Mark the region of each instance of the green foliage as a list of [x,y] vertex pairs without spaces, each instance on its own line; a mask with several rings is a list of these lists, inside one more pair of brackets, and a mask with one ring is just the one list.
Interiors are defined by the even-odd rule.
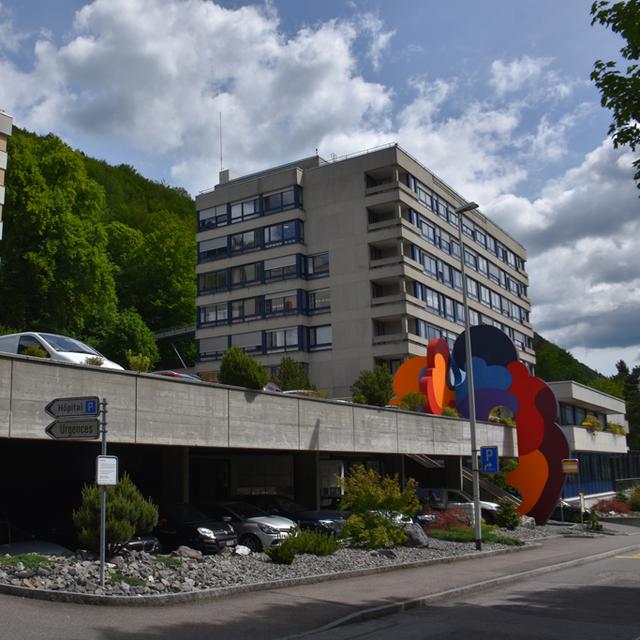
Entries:
[[627,437],[628,447],[633,450],[640,450],[640,366],[636,366],[626,377],[624,381],[624,396],[626,404],[626,415],[629,426],[629,433]]
[[348,476],[340,481],[344,492],[341,502],[341,509],[351,511],[352,515],[347,520],[340,533],[340,538],[349,539],[352,545],[373,548],[392,546],[403,543],[406,537],[401,524],[395,520],[393,516],[414,516],[419,508],[419,501],[415,494],[416,481],[410,478],[402,491],[397,476],[381,476],[375,469],[367,469],[362,465],[354,465]]
[[497,526],[511,530],[515,529],[520,523],[520,516],[517,510],[516,504],[510,499],[505,497],[498,500],[499,507],[496,513],[495,522]]
[[[640,52],[640,0],[629,0],[612,3],[608,0],[596,0],[591,7],[592,25],[598,23],[619,34],[625,40],[625,45],[620,50],[621,58],[629,64],[624,70],[618,69],[618,62],[597,60],[594,64],[594,69],[590,76],[601,93],[601,105],[613,111],[613,120],[607,133],[612,136],[615,147],[627,145],[634,153],[640,144],[640,67],[638,63]],[[640,157],[633,162],[636,171],[634,178],[640,189]]]
[[[446,540],[456,542],[475,542],[475,530],[471,527],[455,527],[446,530],[432,529],[429,530],[429,536],[436,539]],[[518,539],[507,536],[494,532],[490,527],[482,526],[482,541],[489,542],[512,546],[521,546],[525,543]]]
[[127,350],[126,354],[127,368],[130,370],[140,372],[149,372],[152,367],[152,363],[151,359],[147,356],[140,353],[134,354],[131,350]]
[[586,427],[589,431],[594,432],[602,430],[602,425],[597,417],[589,413],[582,422],[580,425]]
[[114,315],[110,324],[98,342],[100,351],[116,362],[122,364],[128,362],[128,352],[145,356],[149,359],[151,369],[160,356],[154,335],[137,311],[133,309],[127,309]]
[[632,511],[636,511],[636,512],[640,511],[640,485],[635,485],[630,491],[628,499],[628,503]]
[[404,409],[410,411],[421,412],[427,401],[423,393],[417,392],[409,392],[403,396],[400,400],[398,405],[400,409]]
[[219,377],[220,383],[236,386],[245,387],[251,389],[262,389],[268,380],[268,372],[260,363],[236,346],[233,346],[224,353],[221,362]]
[[340,548],[340,544],[333,535],[307,530],[301,530],[297,536],[287,538],[279,546],[266,549],[265,553],[271,558],[274,563],[285,564],[291,564],[296,554],[306,554],[320,556],[324,556],[333,554]]
[[613,422],[608,422],[605,429],[606,431],[615,434],[613,435],[623,436],[626,432],[624,426],[620,424]]
[[153,557],[157,562],[163,565],[168,568],[178,568],[182,566],[182,559],[177,557],[170,556],[164,555],[157,555]]
[[596,509],[592,509],[589,516],[588,529],[595,531],[600,531],[603,527],[601,523]]
[[518,460],[511,458],[500,458],[499,465],[500,463],[500,470],[496,473],[485,474],[481,472],[481,475],[496,485],[504,489],[510,486],[506,482],[506,477],[508,473],[516,469],[518,465]]
[[588,382],[590,386],[602,392],[619,398],[624,398],[624,390],[623,385],[615,376],[609,377],[600,376]]
[[[148,533],[158,522],[158,510],[151,500],[143,497],[126,472],[117,485],[107,487],[106,537],[109,556],[117,553],[134,535]],[[101,503],[100,489],[96,484],[83,486],[81,506],[73,513],[73,521],[78,533],[79,542],[90,550],[99,549],[99,532]]]
[[131,586],[145,586],[147,583],[143,580],[139,578],[132,576],[128,576],[124,575],[121,571],[114,571],[109,577],[110,581],[116,583],[125,583]]
[[90,356],[86,358],[85,357],[84,364],[96,366],[100,366],[104,363],[104,359],[100,356]]
[[454,408],[452,407],[446,406],[442,408],[442,414],[443,416],[452,417],[460,417],[460,413]]
[[289,390],[314,390],[317,388],[310,382],[306,368],[298,361],[288,356],[283,356],[278,367],[278,372],[273,381],[284,391]]
[[372,370],[362,370],[351,388],[353,395],[353,401],[360,404],[366,404],[374,406],[385,406],[393,396],[392,379],[392,375],[390,369],[384,365],[378,365]]
[[15,569],[17,564],[21,561],[27,571],[36,571],[40,569],[47,569],[51,567],[53,563],[50,558],[36,553],[31,553],[27,554],[22,554],[14,556],[0,555],[0,567]]
[[23,349],[22,355],[35,357],[42,358],[50,358],[49,353],[42,347],[35,345],[30,345]]
[[536,333],[533,344],[536,354],[536,376],[546,381],[572,380],[588,385],[593,380],[601,376],[598,372],[581,363],[567,351],[548,341]]

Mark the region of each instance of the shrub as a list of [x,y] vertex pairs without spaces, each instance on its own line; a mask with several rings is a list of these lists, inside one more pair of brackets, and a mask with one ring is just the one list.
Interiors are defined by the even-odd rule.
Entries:
[[593,508],[590,513],[589,520],[588,528],[594,531],[600,531],[603,527],[599,519],[597,511]]
[[[454,527],[448,530],[431,529],[429,532],[430,537],[438,539],[459,542],[475,542],[475,529],[471,527],[467,526],[465,527]],[[490,542],[513,546],[521,546],[525,543],[518,539],[506,536],[493,532],[491,528],[484,526],[482,528],[482,540],[486,542]]]
[[266,550],[267,555],[271,558],[273,562],[280,564],[291,564],[296,554],[306,554],[320,556],[330,555],[336,552],[340,547],[339,543],[333,535],[307,530],[303,530],[297,536],[288,538],[278,546]]
[[505,528],[511,530],[515,529],[520,523],[520,515],[517,511],[516,505],[510,498],[500,498],[498,501],[499,507],[496,513],[495,522],[500,528]]
[[23,349],[21,353],[23,355],[41,358],[50,358],[49,353],[43,348],[39,346],[35,345],[30,345]]
[[580,425],[585,427],[589,430],[593,432],[602,430],[602,425],[599,419],[595,415],[588,414]]
[[104,362],[104,358],[103,358],[99,356],[90,356],[86,358],[85,357],[84,364],[96,366],[101,366]]
[[599,501],[594,505],[593,504],[593,509],[600,513],[607,513],[611,512],[622,513],[628,513],[631,509],[628,503],[615,499],[603,499]]
[[433,529],[441,530],[445,531],[454,528],[469,526],[471,521],[466,512],[461,509],[452,508],[445,511],[433,510],[427,512],[435,516],[435,520],[424,524],[424,528],[429,532]]
[[422,412],[424,407],[428,403],[426,398],[421,392],[409,392],[402,397],[399,402],[398,407],[410,411]]
[[219,377],[220,383],[236,386],[244,387],[258,390],[263,388],[267,382],[269,377],[267,369],[237,346],[233,346],[226,351],[222,357]]
[[397,475],[381,477],[374,469],[365,469],[363,465],[355,465],[347,477],[340,481],[345,493],[341,501],[341,508],[352,512],[340,533],[340,538],[349,539],[352,545],[361,546],[372,549],[402,544],[406,538],[402,524],[396,520],[396,516],[413,516],[418,512],[419,502],[415,494],[416,484],[413,479],[409,479],[404,490],[400,489]]
[[284,564],[291,565],[296,555],[296,550],[291,546],[287,545],[286,541],[278,546],[270,548],[266,550],[267,555],[271,558],[272,562],[279,564]]
[[632,511],[640,511],[640,485],[635,485],[631,490],[629,496],[628,503]]
[[[117,485],[107,487],[106,533],[107,551],[110,555],[116,554],[134,535],[148,533],[158,522],[158,508],[150,499],[145,499],[133,483],[126,472]],[[100,489],[96,484],[83,487],[81,505],[73,514],[73,521],[78,533],[79,542],[90,550],[98,551],[100,539],[100,520],[101,504]]]
[[443,416],[454,417],[461,417],[460,413],[454,408],[452,407],[445,406],[442,410],[442,414]]
[[392,377],[390,369],[384,365],[378,365],[372,370],[362,370],[351,388],[354,403],[365,404],[385,407],[393,396]]
[[623,425],[617,423],[611,422],[612,423],[607,423],[606,427],[606,431],[607,431],[616,435],[625,435],[626,433],[625,429]]
[[152,360],[148,356],[141,353],[134,354],[131,350],[126,350],[127,368],[132,371],[143,372],[149,372],[152,366]]
[[316,390],[316,387],[310,383],[307,371],[304,366],[300,362],[289,356],[284,356],[279,363],[277,375],[274,377],[274,381],[283,391],[288,390]]

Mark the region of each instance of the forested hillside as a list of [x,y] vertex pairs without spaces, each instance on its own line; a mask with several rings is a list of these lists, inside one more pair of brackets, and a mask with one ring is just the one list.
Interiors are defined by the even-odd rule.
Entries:
[[56,332],[87,340],[111,358],[126,365],[126,351],[145,354],[157,362],[159,358],[152,331],[193,322],[195,317],[195,269],[194,204],[186,192],[147,180],[125,165],[114,167],[73,150],[54,135],[40,136],[15,128],[9,143],[9,160],[6,177],[6,198],[4,210],[4,237],[0,246],[0,322],[3,330],[35,330]]

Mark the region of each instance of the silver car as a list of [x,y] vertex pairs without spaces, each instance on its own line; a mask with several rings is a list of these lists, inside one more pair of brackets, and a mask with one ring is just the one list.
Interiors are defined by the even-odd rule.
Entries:
[[238,536],[238,543],[247,546],[252,552],[258,552],[264,549],[276,546],[289,537],[297,535],[298,528],[295,522],[282,516],[273,516],[253,505],[237,501],[198,505],[200,509],[214,519],[230,518],[231,523]]

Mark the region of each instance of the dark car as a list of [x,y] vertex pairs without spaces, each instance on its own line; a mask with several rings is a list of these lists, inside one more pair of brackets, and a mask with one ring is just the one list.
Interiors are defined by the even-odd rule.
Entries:
[[345,519],[344,515],[336,510],[309,510],[286,496],[274,494],[258,494],[237,497],[245,502],[255,505],[272,515],[283,516],[292,520],[298,524],[301,529],[309,529],[327,533],[336,533],[344,525]]
[[[580,523],[581,521],[581,513],[580,504],[570,503],[564,500],[560,500],[550,517],[551,520],[563,522]],[[583,522],[587,522],[590,515],[590,509],[585,508],[582,519]]]
[[171,551],[183,545],[188,546],[206,553],[217,553],[227,547],[234,547],[237,543],[237,536],[231,524],[226,521],[213,519],[189,504],[174,504],[163,506],[160,510],[159,522],[153,532],[160,542],[163,552]]

